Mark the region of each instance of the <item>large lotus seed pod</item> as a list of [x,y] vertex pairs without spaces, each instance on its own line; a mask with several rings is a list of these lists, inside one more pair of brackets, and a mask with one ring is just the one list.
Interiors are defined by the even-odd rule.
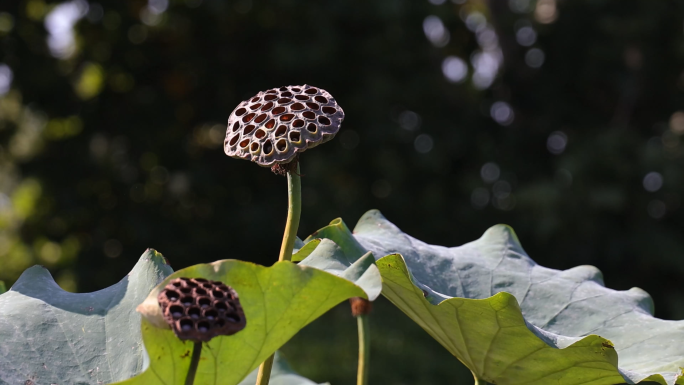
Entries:
[[329,93],[322,89],[306,85],[276,88],[261,92],[249,99],[239,104],[229,117],[224,149],[226,154],[232,157],[251,160],[264,167],[291,162],[297,154],[332,139],[337,133],[344,118],[344,112]]
[[236,292],[230,287],[219,281],[212,281],[200,278],[176,278],[169,282],[159,294],[158,299],[164,319],[171,327],[181,340],[189,340],[195,342],[206,342],[219,335],[232,335],[245,328],[246,320]]

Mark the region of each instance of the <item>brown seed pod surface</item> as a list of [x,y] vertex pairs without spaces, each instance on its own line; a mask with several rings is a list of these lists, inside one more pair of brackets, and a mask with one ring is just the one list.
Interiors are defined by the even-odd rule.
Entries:
[[212,281],[201,278],[181,278],[172,279],[159,294],[157,298],[161,308],[164,319],[171,327],[179,339],[197,342],[206,342],[219,335],[232,335],[245,328],[246,322],[245,316],[240,304],[237,293],[230,287],[219,281]]
[[231,157],[247,159],[265,167],[288,163],[299,153],[331,140],[337,133],[344,118],[344,112],[331,95],[325,90],[307,85],[276,88],[260,92],[253,97],[240,103],[229,117],[224,148],[225,153]]
[[372,302],[360,297],[354,297],[349,299],[352,311],[352,315],[355,317],[362,315],[366,315],[370,313],[372,309]]

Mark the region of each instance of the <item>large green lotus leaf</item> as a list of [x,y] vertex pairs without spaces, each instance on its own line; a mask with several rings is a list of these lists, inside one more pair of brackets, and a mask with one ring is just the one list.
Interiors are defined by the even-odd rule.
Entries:
[[[380,294],[382,290],[382,281],[380,273],[375,263],[375,260],[371,252],[366,253],[361,257],[350,261],[340,247],[334,242],[329,239],[323,239],[321,240],[314,240],[308,243],[303,247],[293,256],[293,260],[301,260],[299,266],[308,266],[323,270],[337,276],[348,280],[354,283],[365,291],[370,301],[375,300]],[[300,253],[307,256],[301,259]],[[313,250],[309,250],[313,244]]]
[[4,294],[2,293],[6,292],[6,287],[4,281],[0,281],[0,294]]
[[239,260],[224,260],[208,264],[200,264],[177,271],[155,288],[139,308],[144,315],[142,326],[143,339],[150,359],[150,366],[145,372],[120,384],[167,385],[183,384],[189,367],[193,343],[180,341],[162,320],[157,299],[158,292],[172,279],[179,277],[202,278],[221,281],[234,288],[237,292],[246,317],[246,328],[235,335],[217,337],[204,344],[195,381],[196,385],[236,385],[302,328],[342,301],[352,297],[367,297],[363,290],[349,281],[318,269],[296,265],[290,262],[278,262],[270,268]]
[[563,271],[540,267],[525,253],[512,229],[502,225],[491,227],[479,240],[453,248],[429,245],[402,232],[375,210],[365,214],[351,233],[337,220],[317,233],[333,233],[336,239],[347,239],[339,244],[347,253],[358,254],[370,250],[375,256],[386,256],[377,261],[383,280],[383,294],[472,370],[480,380],[500,384],[592,384],[596,385],[653,381],[663,384],[684,384],[681,368],[684,364],[684,321],[666,321],[653,317],[653,303],[648,294],[637,287],[623,292],[605,288],[600,271],[591,266],[581,266]]
[[[317,383],[299,375],[293,370],[279,352],[276,352],[271,374],[269,385],[317,385]],[[258,370],[257,368],[238,385],[254,385],[256,382]]]
[[141,316],[134,310],[156,285],[172,272],[163,256],[149,248],[142,256],[131,272],[118,283],[97,292],[80,294],[66,292],[59,287],[45,268],[37,266],[27,269],[10,289],[0,296],[0,384],[101,384],[126,379],[140,372],[147,364],[139,329]]

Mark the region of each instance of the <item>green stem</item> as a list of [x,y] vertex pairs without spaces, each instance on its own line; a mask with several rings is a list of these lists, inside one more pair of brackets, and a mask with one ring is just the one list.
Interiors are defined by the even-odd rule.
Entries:
[[[287,175],[288,185],[288,211],[287,220],[279,256],[279,261],[290,261],[292,257],[292,250],[293,250],[300,219],[301,211],[301,188],[300,169],[298,164],[295,171],[289,171]],[[256,385],[268,385],[270,378],[271,371],[274,359],[274,355],[272,355],[260,365],[256,382]]]
[[369,315],[365,314],[357,316],[359,343],[358,369],[357,376],[357,385],[364,385],[368,384],[368,378],[370,363],[370,336]]
[[198,366],[201,354],[202,346],[202,342],[194,342],[193,351],[190,365],[185,382],[185,385],[193,385]]
[[268,385],[270,378],[271,371],[274,359],[274,354],[269,357],[260,365],[257,377],[256,385]]
[[301,182],[299,174],[299,165],[297,165],[296,171],[291,171],[287,173],[288,187],[288,212],[286,225],[279,256],[279,261],[290,261],[292,256],[292,250],[293,250],[300,219],[301,211]]

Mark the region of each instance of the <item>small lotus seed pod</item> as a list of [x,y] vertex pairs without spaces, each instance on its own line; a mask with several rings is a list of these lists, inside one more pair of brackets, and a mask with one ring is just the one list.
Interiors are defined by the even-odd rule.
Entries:
[[276,88],[261,92],[251,98],[240,103],[229,117],[224,149],[226,154],[235,158],[248,159],[266,168],[278,164],[287,164],[294,160],[299,153],[332,139],[337,133],[344,118],[344,113],[333,97],[325,90],[307,85]]
[[372,307],[372,302],[366,299],[359,297],[354,297],[349,299],[352,311],[352,315],[355,317],[362,315],[366,315],[371,313]]
[[245,316],[240,304],[237,293],[230,287],[219,281],[212,281],[200,278],[180,278],[172,279],[157,296],[164,320],[169,324],[179,339],[197,342],[206,342],[219,335],[232,335],[244,329],[246,322]]

